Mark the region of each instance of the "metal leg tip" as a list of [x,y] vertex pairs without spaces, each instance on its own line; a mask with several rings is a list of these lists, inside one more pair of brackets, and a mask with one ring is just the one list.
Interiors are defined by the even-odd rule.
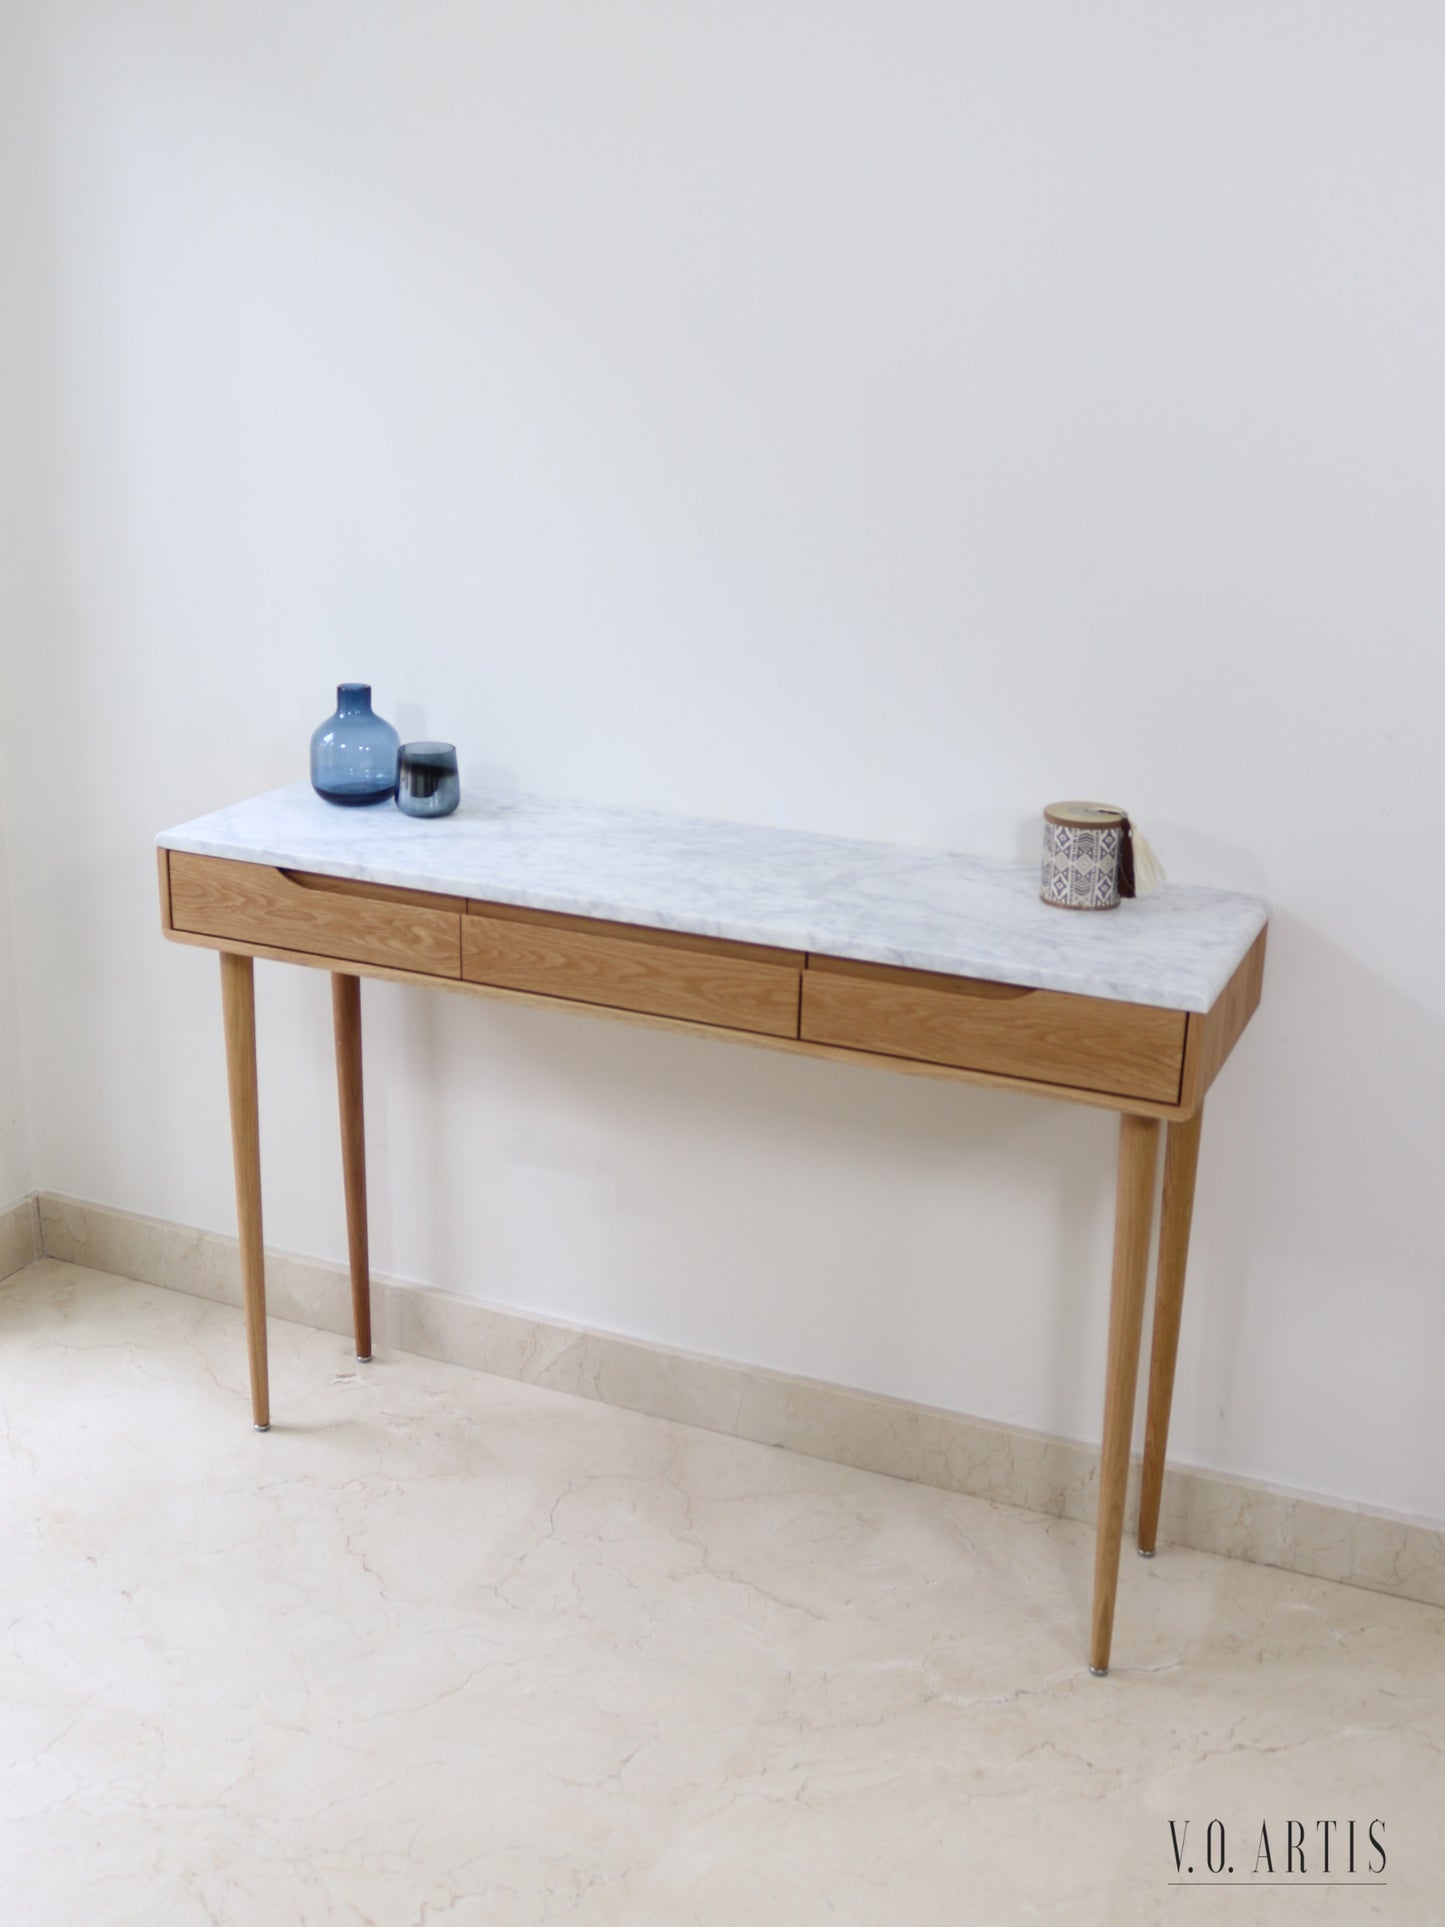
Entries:
[[357,1353],[356,1358],[358,1363],[368,1363],[373,1362],[373,1357],[372,1353],[362,1354]]
[[1137,1548],[1138,1554],[1141,1558],[1152,1559],[1155,1555],[1155,1548],[1151,1547],[1146,1548],[1142,1546]]
[[1089,1668],[1090,1675],[1099,1678],[1107,1677],[1109,1670],[1108,1666],[1098,1667],[1091,1664]]
[[270,1425],[269,1421],[263,1424],[255,1424],[253,1428],[257,1433],[264,1433],[270,1431]]

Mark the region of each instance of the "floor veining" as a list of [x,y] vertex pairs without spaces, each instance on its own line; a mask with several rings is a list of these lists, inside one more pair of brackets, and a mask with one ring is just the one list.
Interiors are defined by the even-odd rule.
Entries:
[[1399,1922],[1445,1921],[1445,1612],[1397,1599],[1167,1546],[1152,1563],[1124,1556],[1112,1676],[1092,1680],[1084,1663],[1092,1558],[1090,1528],[814,1460],[404,1354],[357,1366],[343,1340],[297,1324],[271,1324],[272,1432],[250,1429],[241,1314],[188,1296],[43,1259],[0,1288],[0,1926],[455,1927],[614,1922],[707,1927],[1015,1927],[1015,1923]]

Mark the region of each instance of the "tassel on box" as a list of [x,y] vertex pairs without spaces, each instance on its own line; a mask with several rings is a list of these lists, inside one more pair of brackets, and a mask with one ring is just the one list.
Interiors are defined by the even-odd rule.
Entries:
[[1123,898],[1146,897],[1156,892],[1165,879],[1163,867],[1152,847],[1133,824],[1126,814],[1122,821],[1118,871],[1118,897]]
[[1131,822],[1130,827],[1136,897],[1146,897],[1155,893],[1166,880],[1166,872],[1154,849]]

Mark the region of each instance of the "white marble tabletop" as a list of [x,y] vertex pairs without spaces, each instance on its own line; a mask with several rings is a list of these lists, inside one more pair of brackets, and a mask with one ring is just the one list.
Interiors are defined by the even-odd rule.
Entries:
[[328,805],[301,781],[160,833],[163,848],[835,956],[1198,1012],[1209,1010],[1267,919],[1266,905],[1242,894],[1176,884],[1107,912],[1069,912],[1039,901],[1039,867],[953,853],[540,798],[467,793],[454,816],[435,821],[413,820],[388,804],[353,809]]

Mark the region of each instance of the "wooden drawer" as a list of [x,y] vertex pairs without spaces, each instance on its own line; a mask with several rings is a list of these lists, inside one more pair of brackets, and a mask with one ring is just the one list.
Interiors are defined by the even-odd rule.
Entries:
[[1179,1095],[1186,1024],[1185,1013],[1088,997],[823,958],[811,958],[803,980],[800,1035],[804,1040],[1058,1085],[1172,1103]]
[[454,979],[460,977],[460,933],[462,900],[288,871],[245,862],[172,852],[170,856],[171,917],[176,930]]
[[471,903],[462,925],[462,976],[470,982],[772,1036],[797,1038],[801,954],[484,903]]

